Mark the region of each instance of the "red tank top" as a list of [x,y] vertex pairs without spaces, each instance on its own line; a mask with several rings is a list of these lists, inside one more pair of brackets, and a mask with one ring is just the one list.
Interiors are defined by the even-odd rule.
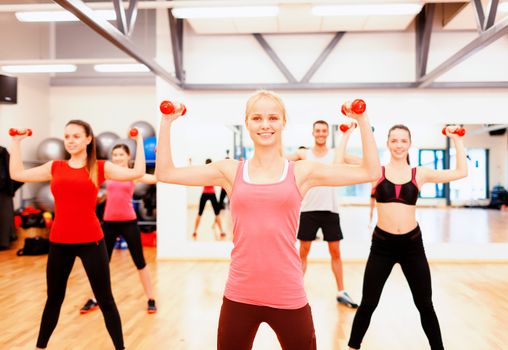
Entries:
[[[51,189],[55,203],[55,219],[50,234],[50,241],[57,243],[85,243],[98,241],[103,238],[103,233],[98,219],[95,212],[98,189],[91,181],[86,167],[76,169],[69,166],[67,161],[56,160],[52,162],[51,174],[52,172]],[[105,161],[97,160],[99,188],[104,181],[104,167]]]
[[203,192],[201,193],[210,194],[215,194],[215,190],[214,186],[204,186],[203,188]]

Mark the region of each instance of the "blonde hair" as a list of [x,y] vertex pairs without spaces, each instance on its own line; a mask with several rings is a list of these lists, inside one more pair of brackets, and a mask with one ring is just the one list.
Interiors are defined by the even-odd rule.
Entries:
[[248,98],[246,105],[245,117],[245,121],[247,121],[248,116],[251,112],[257,102],[262,99],[265,98],[271,99],[273,101],[281,108],[282,112],[283,121],[286,122],[286,109],[284,103],[279,95],[272,91],[266,90],[258,90]]
[[[269,99],[273,101],[281,108],[282,114],[283,122],[286,123],[286,110],[285,105],[282,99],[279,95],[272,91],[266,90],[258,90],[248,98],[246,105],[245,118],[245,122],[247,122],[248,117],[257,102],[262,99],[265,98]],[[283,148],[281,143],[280,147],[279,152],[281,156],[284,156]]]

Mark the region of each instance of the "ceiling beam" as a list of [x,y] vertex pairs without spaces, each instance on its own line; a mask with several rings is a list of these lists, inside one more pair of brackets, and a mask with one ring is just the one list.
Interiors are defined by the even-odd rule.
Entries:
[[182,86],[183,89],[188,90],[219,91],[221,90],[226,91],[253,90],[265,89],[274,90],[326,90],[349,89],[399,89],[415,87],[415,83],[408,82],[394,83],[300,83],[257,83],[235,84],[214,84],[184,83]]
[[85,24],[104,38],[121,50],[139,62],[145,65],[155,74],[174,86],[179,87],[181,83],[175,77],[156,62],[153,58],[145,57],[128,37],[124,35],[111,24],[107,21],[96,17],[93,10],[88,7],[80,0],[53,0],[62,7],[72,13],[77,17]]
[[264,50],[286,78],[289,83],[297,83],[296,79],[271,47],[261,34],[257,33],[252,34]]
[[418,79],[418,87],[422,88],[428,86],[436,79],[466,59],[508,33],[508,16],[501,21],[482,33],[476,38],[438,66],[429,73]]
[[129,30],[126,16],[124,7],[123,6],[123,1],[121,0],[112,0],[114,5],[114,11],[115,9],[117,27],[120,32],[124,34],[127,34]]
[[426,74],[429,51],[436,4],[432,3],[425,5],[421,12],[416,16],[416,29],[415,27],[416,43],[416,78],[417,80]]
[[483,6],[481,0],[472,0],[471,2],[474,9],[475,15],[475,20],[478,32],[482,33],[484,25],[485,21],[485,15],[483,10]]
[[138,12],[138,0],[129,0],[129,6],[127,14],[126,13],[127,19],[128,31],[126,35],[131,36],[134,30]]
[[[402,89],[418,89],[417,83],[409,82],[377,82],[375,83],[263,83],[256,83],[234,84],[223,83],[219,84],[209,83],[204,84],[198,83],[182,83],[182,89],[192,91],[244,91],[264,89],[284,91],[317,90],[356,90],[360,89],[365,90]],[[500,81],[498,82],[440,82],[431,84],[426,88],[431,89],[466,89],[495,88],[508,89],[508,81]]]
[[175,18],[172,13],[171,9],[167,9],[170,28],[171,41],[174,65],[176,78],[181,82],[185,82],[185,73],[183,67],[183,20]]
[[337,32],[330,42],[322,52],[307,72],[301,80],[300,82],[304,83],[308,83],[317,70],[318,70],[326,59],[336,46],[339,41],[341,40],[345,33],[346,32]]
[[498,8],[499,0],[491,0],[489,4],[488,15],[484,23],[484,25],[483,29],[486,30],[493,26],[494,24],[497,13]]

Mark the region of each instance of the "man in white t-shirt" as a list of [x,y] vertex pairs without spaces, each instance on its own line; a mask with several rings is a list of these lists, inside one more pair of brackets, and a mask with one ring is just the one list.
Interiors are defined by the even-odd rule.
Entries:
[[[340,242],[343,238],[334,187],[314,187],[307,192],[302,202],[299,227],[297,237],[300,241],[300,256],[302,263],[303,272],[305,273],[307,266],[307,259],[312,243],[316,238],[317,231],[320,227],[322,229],[324,241],[327,241],[331,259],[332,271],[336,281],[338,292],[336,299],[340,303],[355,309],[359,305],[355,303],[344,289],[343,274],[343,269],[340,251]],[[313,130],[312,134],[315,140],[314,145],[311,149],[299,149],[295,154],[288,156],[288,160],[309,160],[332,164],[334,160],[334,152],[328,148],[326,143],[329,135],[329,127],[327,121],[319,120],[313,123]]]

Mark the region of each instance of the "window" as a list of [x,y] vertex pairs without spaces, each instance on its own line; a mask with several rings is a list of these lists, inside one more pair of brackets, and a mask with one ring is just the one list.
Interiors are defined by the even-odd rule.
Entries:
[[[433,169],[440,170],[444,169],[444,160],[445,150],[435,149],[420,149],[418,157],[418,165],[428,167]],[[444,184],[440,183],[434,184],[427,184],[421,188],[420,197],[423,198],[445,198],[444,188]]]

